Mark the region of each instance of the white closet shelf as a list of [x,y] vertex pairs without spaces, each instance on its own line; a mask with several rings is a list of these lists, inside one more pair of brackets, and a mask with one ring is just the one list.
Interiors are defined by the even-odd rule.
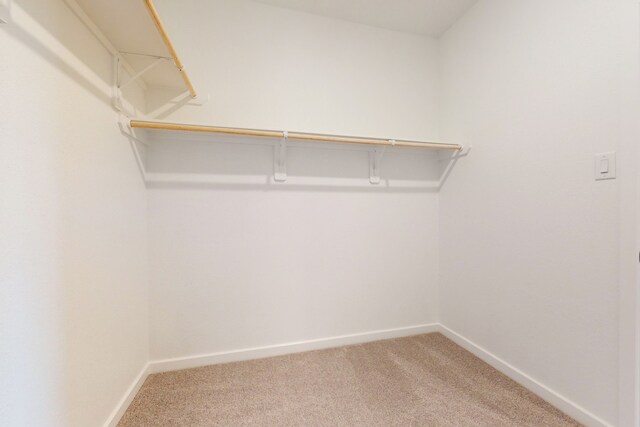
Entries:
[[[152,0],[64,0],[67,4],[110,53],[118,60],[119,66],[125,69],[131,78],[126,84],[137,81],[144,90],[147,85],[161,87],[186,87],[191,98],[196,98],[197,93],[173,44]],[[115,83],[120,88],[120,82]]]
[[144,3],[151,18],[173,60],[174,63],[177,68],[179,73],[192,98],[196,98],[197,94],[191,82],[189,77],[184,68],[184,66],[180,59],[159,15],[152,0],[144,0]]
[[129,123],[132,128],[206,133],[212,133],[286,139],[316,141],[334,143],[347,143],[367,145],[404,147],[417,148],[451,150],[461,151],[463,147],[458,144],[388,139],[380,138],[360,137],[299,132],[223,127],[206,125],[175,123],[141,120],[131,120]]

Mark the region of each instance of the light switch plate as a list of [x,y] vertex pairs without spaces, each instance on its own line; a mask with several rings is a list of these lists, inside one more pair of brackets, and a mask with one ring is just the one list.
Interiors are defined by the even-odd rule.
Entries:
[[601,180],[616,179],[616,152],[608,152],[606,153],[602,153],[596,154],[595,159],[595,169],[594,171],[596,180]]

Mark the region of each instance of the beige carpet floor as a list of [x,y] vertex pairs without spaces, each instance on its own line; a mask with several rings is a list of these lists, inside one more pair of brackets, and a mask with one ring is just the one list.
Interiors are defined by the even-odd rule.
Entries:
[[580,426],[570,418],[440,334],[430,334],[250,361],[218,365],[151,375],[146,381],[120,422],[119,427],[142,426],[426,426],[537,426]]

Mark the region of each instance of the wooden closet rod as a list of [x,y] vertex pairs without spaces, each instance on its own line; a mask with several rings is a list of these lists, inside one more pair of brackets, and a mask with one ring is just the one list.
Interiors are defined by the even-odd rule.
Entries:
[[133,128],[139,128],[196,132],[217,133],[239,135],[279,138],[287,137],[291,139],[308,140],[336,143],[349,143],[373,145],[393,146],[419,148],[440,149],[461,150],[463,146],[455,144],[384,139],[318,134],[312,133],[290,132],[267,130],[260,130],[199,125],[170,123],[138,120],[131,120],[129,125]]
[[192,98],[196,98],[197,94],[191,82],[177,53],[173,44],[170,39],[163,23],[159,16],[159,15],[152,0],[144,0],[145,5],[154,23],[176,66],[184,82],[187,87]]

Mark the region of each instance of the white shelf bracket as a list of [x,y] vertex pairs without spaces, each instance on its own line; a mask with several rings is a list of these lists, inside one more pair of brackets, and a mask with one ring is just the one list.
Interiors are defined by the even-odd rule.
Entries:
[[7,24],[10,22],[11,14],[11,1],[13,0],[0,0],[0,24]]
[[134,82],[144,74],[158,65],[163,62],[171,58],[158,57],[151,63],[146,67],[141,70],[129,78],[126,82],[119,85],[119,87],[121,90],[128,86]]
[[135,55],[151,57],[156,59],[144,68],[134,74],[124,83],[120,83],[123,60],[121,59],[121,55],[132,55],[131,53],[125,52],[118,52],[115,58],[115,77],[114,100],[114,105],[120,112],[124,112],[125,109],[123,104],[122,93],[123,89],[137,81],[146,73],[165,61],[173,59],[168,57],[162,57],[153,55],[137,54]]
[[125,115],[121,112],[119,112],[118,115],[118,124],[121,131],[129,136],[133,136],[133,130],[130,125],[130,119]]
[[119,82],[120,78],[121,58],[119,55],[114,55],[114,70],[113,95],[113,104],[119,113],[124,113],[124,109],[122,103],[122,95]]
[[287,148],[288,132],[284,130],[283,136],[280,140],[274,147],[274,180],[278,182],[282,182],[286,181],[287,177],[287,169],[286,165],[287,155]]
[[[386,147],[377,147],[369,152],[370,162],[370,183],[376,185],[380,183],[380,166]],[[392,145],[395,145],[395,141],[392,141]]]

